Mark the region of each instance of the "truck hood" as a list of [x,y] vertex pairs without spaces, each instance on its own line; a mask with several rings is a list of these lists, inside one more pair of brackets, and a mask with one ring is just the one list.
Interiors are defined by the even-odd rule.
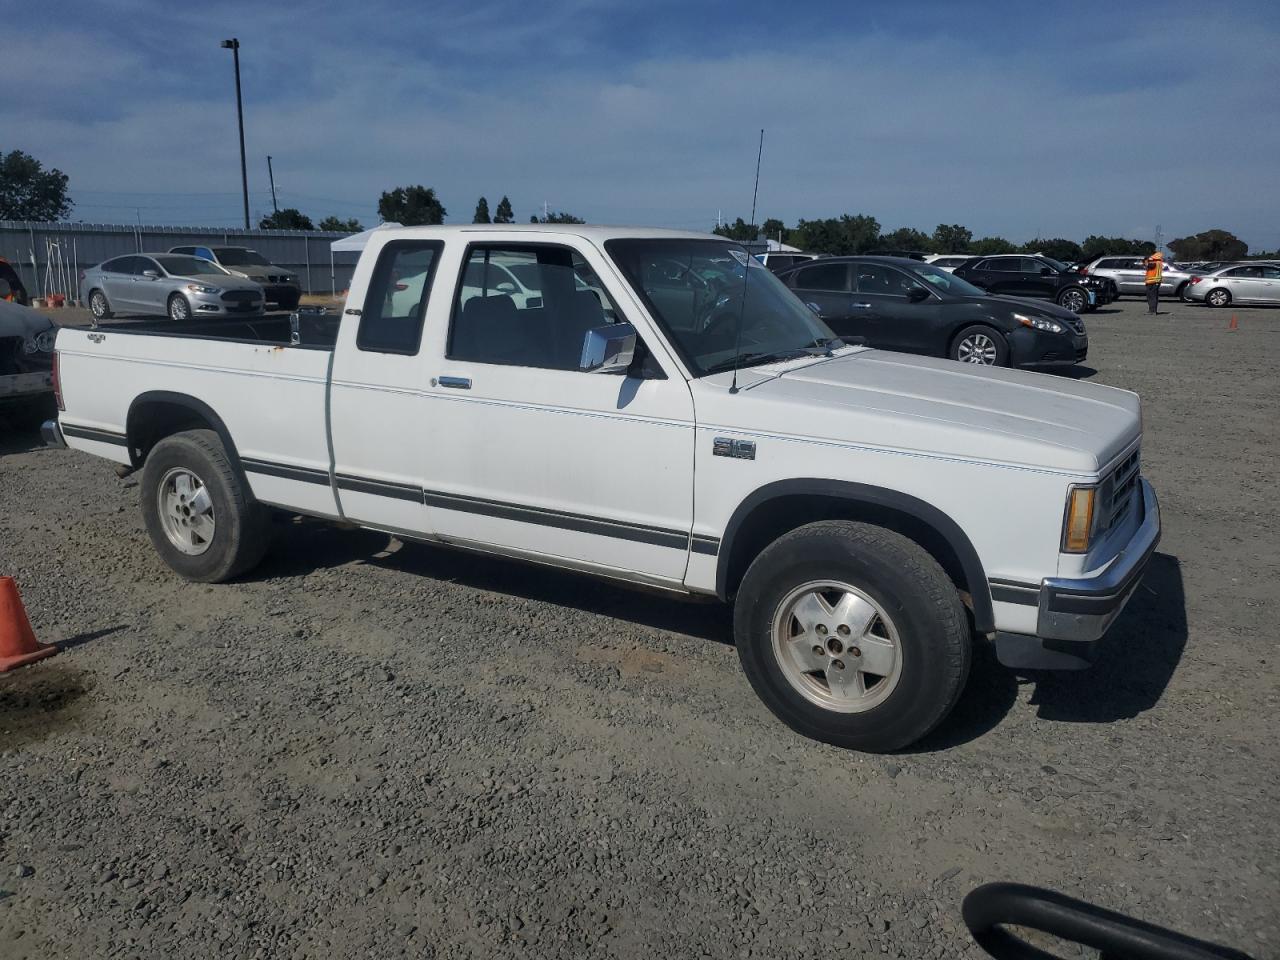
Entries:
[[799,423],[812,438],[1084,474],[1097,474],[1138,438],[1142,428],[1139,396],[1122,389],[1075,381],[1052,375],[964,364],[947,360],[865,349],[828,359],[754,368],[749,371],[761,377],[743,391],[763,404],[752,416],[760,429],[795,434]]

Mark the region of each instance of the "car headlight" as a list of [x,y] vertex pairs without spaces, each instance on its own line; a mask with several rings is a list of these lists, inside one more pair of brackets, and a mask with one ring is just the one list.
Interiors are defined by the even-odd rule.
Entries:
[[1030,316],[1018,313],[1014,313],[1013,318],[1023,325],[1038,330],[1059,334],[1064,332],[1064,327],[1056,321],[1046,318]]
[[1062,552],[1082,554],[1088,551],[1095,528],[1095,503],[1097,491],[1096,486],[1085,486],[1073,485],[1068,492],[1062,538]]
[[186,286],[187,290],[194,293],[209,294],[216,294],[220,292],[220,288],[211,286],[193,283]]
[[38,353],[48,353],[53,351],[56,331],[51,329],[24,338],[22,344],[22,350],[24,354],[30,355]]

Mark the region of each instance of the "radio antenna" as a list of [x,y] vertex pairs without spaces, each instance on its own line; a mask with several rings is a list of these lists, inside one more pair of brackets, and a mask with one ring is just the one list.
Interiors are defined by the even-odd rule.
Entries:
[[[743,264],[744,270],[743,288],[735,341],[733,377],[729,392],[734,395],[738,391],[737,380],[741,341],[742,329],[744,323],[745,305],[748,283],[749,265],[751,255],[748,251],[747,261]],[[756,226],[756,211],[759,179],[762,155],[764,131],[762,127],[760,134],[750,224],[753,230]]]

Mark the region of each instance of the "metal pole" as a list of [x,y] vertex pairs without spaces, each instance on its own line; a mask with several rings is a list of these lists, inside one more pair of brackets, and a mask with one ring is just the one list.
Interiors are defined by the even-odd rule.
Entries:
[[306,293],[311,294],[311,265],[309,253],[309,238],[304,236],[304,245],[306,265]]
[[247,171],[244,132],[239,54],[240,43],[237,38],[222,41],[221,46],[232,50],[233,54],[236,92],[236,100],[239,134],[240,160],[242,180],[244,226],[245,230],[250,230],[249,203],[247,185]]
[[269,154],[267,158],[269,173],[269,177],[271,192],[274,213],[279,213],[275,188],[272,165],[272,158]]

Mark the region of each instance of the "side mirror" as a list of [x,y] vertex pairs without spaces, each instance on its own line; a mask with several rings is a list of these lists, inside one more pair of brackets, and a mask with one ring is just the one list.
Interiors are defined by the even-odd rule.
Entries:
[[585,332],[579,367],[581,371],[595,373],[626,373],[632,363],[636,351],[637,337],[636,331],[630,323],[622,322],[590,329]]
[[504,294],[514,294],[518,291],[516,287],[511,281],[503,281],[494,286],[494,290]]
[[158,272],[154,270],[144,270],[142,274],[144,277],[155,280],[155,279],[159,279],[160,276]]
[[908,288],[907,297],[910,303],[917,303],[921,302],[929,297],[929,292],[927,288],[917,285]]

